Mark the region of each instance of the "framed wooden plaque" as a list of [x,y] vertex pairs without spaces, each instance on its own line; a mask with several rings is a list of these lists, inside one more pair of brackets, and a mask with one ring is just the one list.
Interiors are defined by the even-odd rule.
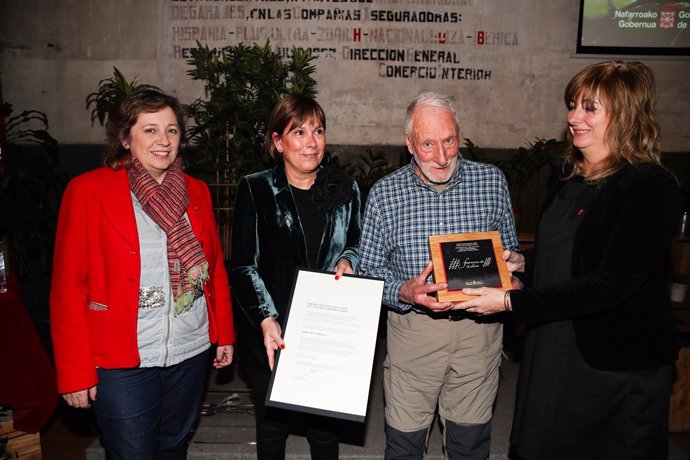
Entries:
[[429,236],[429,245],[434,268],[433,274],[436,283],[447,283],[449,288],[437,292],[437,298],[439,302],[452,301],[462,301],[472,298],[462,293],[463,288],[493,287],[506,290],[511,288],[510,275],[506,263],[501,257],[503,249],[498,230],[497,231],[435,235]]

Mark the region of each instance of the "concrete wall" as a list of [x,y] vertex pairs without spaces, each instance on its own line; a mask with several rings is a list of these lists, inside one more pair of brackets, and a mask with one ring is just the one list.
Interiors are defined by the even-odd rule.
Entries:
[[[32,108],[46,112],[51,123],[51,132],[61,144],[101,143],[104,137],[103,128],[91,125],[84,101],[87,94],[95,90],[99,80],[110,77],[114,65],[128,77],[155,84],[189,102],[203,95],[202,85],[189,79],[185,56],[198,38],[213,47],[270,40],[278,51],[295,46],[312,48],[319,57],[316,62],[319,97],[329,119],[329,143],[355,146],[402,145],[401,129],[405,105],[420,90],[431,89],[455,94],[461,105],[462,135],[485,147],[513,148],[537,137],[558,137],[564,128],[565,112],[561,98],[564,85],[578,69],[605,58],[574,56],[579,1],[569,0],[350,0],[346,1],[292,0],[261,1],[257,0],[0,0],[0,75],[4,100],[13,103],[17,111]],[[666,59],[641,59],[655,70],[658,81],[658,111],[663,130],[663,151],[690,151],[690,60]]]

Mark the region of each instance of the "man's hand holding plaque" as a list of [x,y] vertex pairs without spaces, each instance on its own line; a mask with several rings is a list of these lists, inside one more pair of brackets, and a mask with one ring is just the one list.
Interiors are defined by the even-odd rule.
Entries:
[[463,294],[462,289],[467,288],[493,287],[506,290],[511,289],[511,278],[505,260],[501,257],[503,250],[499,233],[495,231],[438,235],[429,236],[430,251],[433,263],[435,283],[446,283],[448,288],[437,292],[437,298],[439,302],[451,301],[456,302],[467,300],[473,297]]

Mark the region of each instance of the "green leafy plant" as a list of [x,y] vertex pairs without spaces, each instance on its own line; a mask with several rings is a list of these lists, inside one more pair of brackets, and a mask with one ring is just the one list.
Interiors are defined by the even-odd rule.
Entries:
[[12,104],[4,103],[1,109],[1,115],[4,119],[6,140],[1,146],[2,156],[0,180],[0,238],[6,239],[11,261],[20,276],[26,272],[30,263],[40,262],[41,269],[47,270],[50,264],[59,197],[66,181],[64,176],[57,171],[58,159],[58,143],[48,132],[48,119],[44,113],[34,110],[24,111],[14,116]]
[[499,162],[498,167],[504,172],[511,191],[511,197],[514,204],[519,205],[524,191],[528,183],[533,176],[544,167],[560,157],[562,143],[553,138],[547,140],[538,138],[532,142],[528,142],[526,147],[522,146],[518,147],[517,152],[508,158]]
[[536,138],[534,142],[528,142],[526,147],[521,146],[510,156],[504,158],[491,156],[469,139],[465,138],[465,144],[472,158],[476,161],[492,164],[498,167],[504,174],[510,190],[513,206],[519,206],[523,193],[531,178],[545,166],[552,164],[559,158],[563,143],[554,139],[547,139]]
[[360,162],[356,166],[353,176],[357,181],[361,191],[362,197],[362,203],[365,203],[371,188],[379,179],[392,172],[399,167],[391,165],[387,157],[383,152],[367,149],[364,153],[360,154],[359,158]]
[[366,149],[364,152],[359,154],[358,159],[354,164],[348,161],[343,161],[337,156],[333,155],[327,151],[321,165],[344,170],[357,182],[360,189],[362,206],[365,204],[370,190],[377,181],[386,175],[394,171],[403,165],[402,159],[408,155],[405,150],[401,155],[401,160],[398,165],[392,165],[385,153],[381,151]]
[[271,111],[280,98],[286,94],[295,93],[316,96],[316,81],[311,77],[315,69],[311,64],[312,57],[308,51],[293,47],[290,59],[286,62],[270,48],[270,41],[266,42],[263,46],[256,44],[249,46],[242,44],[218,49],[197,43],[197,48],[191,50],[192,57],[188,62],[193,68],[187,72],[193,80],[202,80],[205,84],[205,98],[196,99],[188,108],[196,123],[190,130],[190,138],[193,148],[188,158],[188,171],[210,183],[234,184],[240,176],[266,168],[270,164],[263,145],[266,127]]
[[[520,146],[512,153],[508,155],[493,155],[486,153],[484,149],[475,144],[470,139],[465,138],[465,144],[472,159],[476,161],[492,164],[496,166],[504,173],[510,192],[516,226],[518,230],[533,231],[536,226],[536,222],[543,197],[542,190],[536,190],[533,183],[539,183],[534,180],[547,165],[552,167],[560,161],[563,143],[554,139],[547,140],[538,138],[524,146]],[[534,192],[526,195],[536,197],[526,208],[522,209],[523,194],[531,185]]]
[[99,81],[97,91],[88,94],[86,98],[86,109],[88,110],[93,106],[91,110],[91,120],[92,126],[97,119],[102,127],[105,124],[110,114],[116,111],[126,96],[136,89],[144,88],[159,89],[158,87],[151,85],[138,83],[136,77],[130,81],[115,67],[113,68],[115,76]]

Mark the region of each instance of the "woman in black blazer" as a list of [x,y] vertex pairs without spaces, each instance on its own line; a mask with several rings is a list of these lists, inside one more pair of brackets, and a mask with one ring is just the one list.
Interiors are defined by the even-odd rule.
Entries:
[[526,287],[522,290],[468,289],[464,293],[479,296],[457,307],[485,315],[510,310],[527,326],[511,440],[518,457],[526,459],[668,459],[668,412],[673,363],[678,350],[678,336],[666,286],[666,260],[677,217],[677,181],[660,163],[659,128],[654,114],[655,92],[653,72],[643,64],[610,61],[589,66],[577,74],[565,88],[569,147],[560,177],[550,186],[534,249],[523,254],[507,251],[503,254],[512,272],[518,272]]
[[232,237],[232,248],[229,273],[236,317],[237,347],[241,365],[252,388],[257,420],[257,453],[259,459],[280,459],[285,457],[285,444],[289,428],[305,429],[313,458],[338,459],[338,439],[329,420],[323,417],[305,416],[287,410],[267,409],[264,405],[276,349],[298,344],[284,344],[281,335],[294,278],[297,267],[331,271],[337,279],[345,273],[353,273],[359,264],[360,210],[360,194],[356,183],[345,172],[320,166],[325,150],[326,119],[323,110],[314,99],[298,95],[290,95],[281,100],[274,109],[267,127],[266,146],[271,156],[278,164],[274,168],[241,178],[237,190]]

